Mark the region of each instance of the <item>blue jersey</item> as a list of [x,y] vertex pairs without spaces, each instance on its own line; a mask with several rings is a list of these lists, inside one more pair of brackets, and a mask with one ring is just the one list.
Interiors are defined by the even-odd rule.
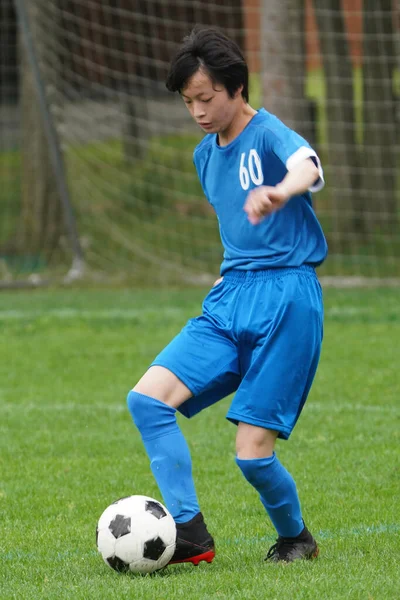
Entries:
[[[328,251],[325,238],[312,206],[311,192],[320,189],[324,184],[322,168],[315,152],[301,136],[287,127],[275,116],[261,108],[241,133],[228,145],[222,147],[217,144],[217,134],[208,134],[194,150],[194,161],[204,193],[217,214],[224,251],[221,275],[232,269],[243,270],[257,270],[282,267],[297,267],[305,264],[315,266],[323,262]],[[243,209],[248,193],[253,188],[261,185],[276,186],[296,164],[309,157],[314,160],[320,171],[320,178],[308,192],[291,198],[282,209],[270,215],[257,225],[251,225]]]

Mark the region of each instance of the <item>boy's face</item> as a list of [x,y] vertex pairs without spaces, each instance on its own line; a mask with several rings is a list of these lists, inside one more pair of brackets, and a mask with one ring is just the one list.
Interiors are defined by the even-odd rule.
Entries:
[[230,97],[225,87],[221,84],[215,84],[205,72],[199,69],[189,80],[185,88],[182,90],[181,95],[190,113],[194,119],[206,133],[221,133],[227,130],[230,126],[239,108],[243,103],[243,99],[241,95],[241,89],[238,90],[234,98]]

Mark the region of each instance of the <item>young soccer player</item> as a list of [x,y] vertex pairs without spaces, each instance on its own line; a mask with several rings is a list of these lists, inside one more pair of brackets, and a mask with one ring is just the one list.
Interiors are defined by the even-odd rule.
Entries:
[[189,321],[183,329],[157,357],[127,397],[128,407],[140,433],[162,496],[177,525],[177,546],[171,563],[212,561],[215,554],[214,542],[206,527],[193,483],[190,452],[176,420],[176,409],[188,418],[236,391],[226,417],[236,425],[236,462],[248,482],[256,489],[278,535],[266,558],[274,562],[317,557],[317,543],[304,524],[295,482],[274,452],[276,438],[288,439],[306,401],[319,361],[323,326],[322,294],[315,270],[325,259],[328,250],[325,239],[312,207],[311,193],[325,185],[318,156],[305,140],[264,109],[256,111],[248,103],[248,68],[239,46],[215,28],[195,28],[183,43],[172,61],[166,85],[171,92],[179,92],[193,118],[207,134],[194,151],[194,161],[205,195],[217,213],[224,252],[219,278],[204,300],[202,315]]

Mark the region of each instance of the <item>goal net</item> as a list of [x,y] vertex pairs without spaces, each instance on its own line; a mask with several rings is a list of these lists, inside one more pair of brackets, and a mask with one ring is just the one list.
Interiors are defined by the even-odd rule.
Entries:
[[0,9],[0,213],[0,282],[37,281],[77,273],[92,278],[150,283],[207,282],[217,277],[222,254],[216,217],[203,195],[192,161],[193,149],[202,137],[179,96],[168,93],[164,85],[170,57],[194,24],[218,25],[244,49],[250,68],[250,103],[256,108],[263,105],[303,134],[316,149],[323,163],[327,186],[314,197],[316,210],[328,240],[330,255],[320,275],[400,278],[399,144],[400,136],[399,16],[395,5],[385,0],[346,0],[321,3],[310,0],[44,0],[3,0]]

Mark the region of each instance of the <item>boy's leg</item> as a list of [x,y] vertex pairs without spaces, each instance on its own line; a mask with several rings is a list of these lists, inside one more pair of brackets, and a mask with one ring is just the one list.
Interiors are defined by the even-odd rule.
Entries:
[[294,480],[290,474],[279,461],[273,449],[278,432],[264,429],[244,423],[239,423],[237,437],[237,453],[236,462],[248,482],[259,492],[261,501],[265,508],[278,534],[278,539],[267,555],[267,559],[276,562],[281,561],[290,562],[296,559],[305,558],[309,559],[318,556],[318,547],[314,539],[305,526],[302,516],[299,498]]
[[[176,554],[171,562],[189,561],[212,560],[214,554],[213,541],[207,530],[200,511],[193,481],[191,459],[188,447],[176,420],[176,408],[187,416],[191,416],[231,393],[238,387],[240,380],[236,348],[228,337],[203,316],[190,321],[177,337],[164,349],[144,376],[128,395],[128,407],[140,432],[151,463],[151,467],[166,505],[176,520],[178,533]],[[213,298],[222,292],[214,290],[207,301],[207,308],[212,308]]]
[[[277,436],[287,439],[296,423],[306,399],[317,368],[322,338],[322,307],[320,287],[312,271],[302,270],[279,275],[254,274],[252,283],[249,287],[249,299],[246,305],[252,316],[250,333],[257,342],[251,347],[247,347],[241,358],[246,370],[241,384],[226,417],[238,425],[237,444],[237,463],[247,480],[256,488],[278,534],[278,543],[268,556],[269,559],[290,561],[300,557],[311,558],[317,554],[316,543],[305,527],[295,483],[289,472],[282,466],[274,452],[274,444]],[[256,309],[267,297],[271,309],[264,314]],[[242,321],[248,326],[249,318]],[[253,310],[251,297],[256,305]]]
[[141,435],[143,443],[150,461],[150,466],[166,505],[176,522],[185,522],[190,520],[200,511],[193,481],[191,459],[188,446],[176,420],[176,406],[183,402],[191,396],[191,392],[173,373],[162,367],[151,367],[142,379],[129,393],[127,399],[128,407],[135,424]]
[[[202,559],[211,562],[215,555],[213,539],[208,532],[200,511],[192,475],[192,467],[189,449],[176,420],[176,409],[166,403],[139,392],[135,389],[147,391],[146,379],[129,393],[127,399],[128,407],[136,425],[140,431],[145,448],[151,462],[151,468],[165,503],[177,523],[177,543],[175,552],[171,562],[192,562],[197,565]],[[155,387],[160,384],[160,374],[170,383],[175,376],[161,367],[153,367],[148,372],[154,381],[158,382]],[[191,394],[179,380],[176,383],[176,393],[170,396],[170,400],[178,403],[181,398]],[[165,395],[158,391],[159,395],[169,398],[168,390],[172,387],[166,384],[164,388]]]
[[304,529],[299,500],[294,480],[287,470],[282,466],[274,452],[274,446],[278,432],[269,430],[243,423],[239,423],[236,439],[236,462],[248,482],[252,484],[260,494],[260,498],[278,534],[283,537],[295,537]]

